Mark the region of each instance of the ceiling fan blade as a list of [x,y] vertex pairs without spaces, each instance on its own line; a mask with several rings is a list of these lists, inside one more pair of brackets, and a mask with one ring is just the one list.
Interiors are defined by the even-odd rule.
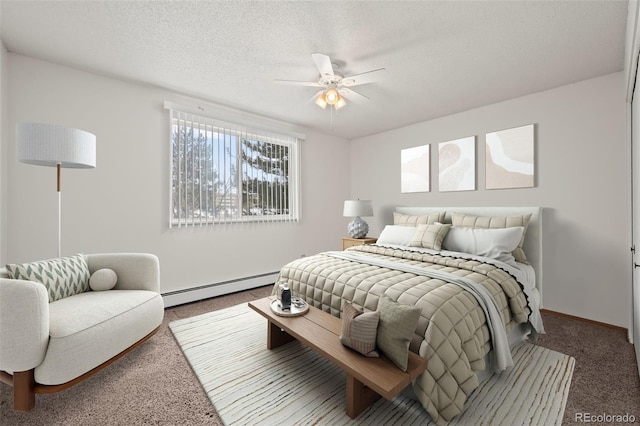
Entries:
[[339,93],[344,97],[349,100],[353,102],[362,102],[367,101],[370,99],[368,97],[363,95],[348,88],[344,87],[343,87],[339,89]]
[[305,82],[301,81],[281,80],[274,80],[275,84],[290,85],[300,86],[321,87],[325,87],[317,82]]
[[380,69],[374,70],[367,72],[359,74],[346,77],[342,78],[341,84],[345,86],[352,86],[370,83],[374,82],[379,81],[387,77],[389,73],[384,67]]
[[322,77],[327,77],[332,78],[334,77],[334,73],[330,58],[326,55],[318,53],[313,53],[312,57]]

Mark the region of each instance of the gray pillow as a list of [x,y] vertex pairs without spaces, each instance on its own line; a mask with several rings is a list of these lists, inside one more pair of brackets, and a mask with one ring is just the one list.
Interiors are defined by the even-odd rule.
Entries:
[[392,301],[388,296],[384,295],[379,298],[377,311],[380,313],[376,342],[381,352],[403,371],[407,371],[408,361],[409,346],[418,323],[421,311],[420,307],[405,305]]

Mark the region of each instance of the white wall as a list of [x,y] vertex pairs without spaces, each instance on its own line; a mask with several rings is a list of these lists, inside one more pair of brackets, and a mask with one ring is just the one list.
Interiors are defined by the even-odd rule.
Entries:
[[[308,131],[302,146],[302,220],[296,224],[255,224],[208,229],[168,229],[169,171],[169,145],[168,112],[162,108],[164,100],[184,102],[185,98],[169,91],[79,71],[9,52],[9,132],[2,145],[10,158],[15,158],[15,123],[21,121],[46,122],[84,129],[97,135],[97,168],[87,170],[62,169],[62,254],[109,252],[150,252],[160,256],[162,293],[279,271],[283,264],[301,255],[339,248],[347,221],[342,215],[342,204],[349,194],[348,179],[349,154],[348,141]],[[56,257],[57,201],[54,169],[8,161],[8,190],[2,194],[2,204],[8,206],[8,248],[2,262],[19,262]]]
[[[4,141],[8,139],[8,93],[8,76],[7,53],[4,43],[0,40],[0,141]],[[3,202],[0,205],[0,260],[4,258],[7,245],[6,236],[7,232],[7,203]],[[0,143],[0,194],[6,194],[7,190],[7,169],[6,165],[8,160],[6,155],[7,150],[4,143]],[[5,197],[0,197],[3,201]]]
[[[371,224],[370,235],[378,235],[385,224],[391,223],[393,206],[492,206],[541,206],[546,209],[543,216],[544,294],[544,307],[551,310],[629,328],[631,319],[630,307],[631,287],[630,256],[630,170],[629,149],[626,137],[624,82],[621,72],[429,121],[352,141],[351,146],[351,196],[374,200],[375,216],[366,220]],[[536,187],[530,189],[484,190],[484,133],[531,123],[536,123]],[[438,193],[437,174],[437,143],[477,134],[477,191]],[[431,143],[431,193],[400,194],[400,149]]]
[[[354,197],[374,200],[375,216],[367,219],[371,226],[370,235],[378,235],[396,205],[539,205],[546,208],[544,219],[544,296],[545,308],[625,327],[630,327],[630,277],[629,152],[625,139],[625,110],[622,72],[352,141],[308,131],[302,150],[303,220],[297,224],[254,225],[209,230],[169,229],[167,225],[168,195],[168,139],[167,114],[162,105],[164,101],[185,101],[178,93],[83,72],[4,51],[0,57],[2,110],[0,177],[2,209],[6,209],[5,232],[0,227],[0,263],[19,262],[56,256],[56,209],[55,170],[7,160],[15,158],[14,128],[17,121],[43,121],[86,129],[98,135],[98,166],[92,170],[63,169],[63,254],[115,251],[143,251],[157,254],[161,259],[163,293],[277,271],[282,264],[301,255],[339,248],[347,220],[341,216],[343,199]],[[437,191],[437,153],[432,155],[432,192],[419,194],[400,194],[400,149],[431,143],[433,153],[438,142],[478,134],[477,153],[478,191],[445,194]],[[530,123],[537,123],[537,185],[534,189],[484,190],[484,133]]]

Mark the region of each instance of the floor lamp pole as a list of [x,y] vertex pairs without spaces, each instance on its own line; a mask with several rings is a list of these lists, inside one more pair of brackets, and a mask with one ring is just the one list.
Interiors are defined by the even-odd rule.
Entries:
[[61,207],[61,164],[57,162],[57,183],[58,205],[58,257],[61,257],[61,216],[62,212]]

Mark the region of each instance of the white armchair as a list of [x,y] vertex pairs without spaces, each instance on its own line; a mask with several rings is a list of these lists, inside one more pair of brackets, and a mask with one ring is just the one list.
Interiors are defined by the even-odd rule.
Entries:
[[0,269],[0,381],[14,386],[14,410],[27,411],[35,406],[35,393],[52,393],[66,389],[105,367],[155,334],[163,320],[164,306],[160,293],[159,262],[156,256],[148,254],[93,254],[84,256],[90,274],[102,268],[112,269],[117,274],[117,283],[113,289],[106,291],[85,291],[50,302],[50,296],[44,285],[39,282],[9,279],[6,268]]

